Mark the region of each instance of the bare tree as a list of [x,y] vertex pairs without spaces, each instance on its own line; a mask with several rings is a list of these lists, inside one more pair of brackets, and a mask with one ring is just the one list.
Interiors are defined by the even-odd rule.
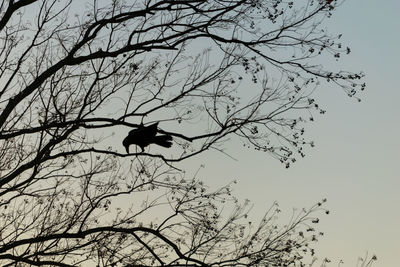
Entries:
[[[334,60],[351,51],[339,41],[341,36],[329,36],[320,25],[340,4],[336,1],[312,0],[298,2],[245,0],[177,0],[101,1],[11,0],[2,2],[0,8],[0,165],[0,262],[1,266],[244,266],[278,266],[301,265],[305,254],[315,252],[308,244],[318,238],[311,224],[319,222],[311,213],[322,210],[321,202],[307,210],[296,213],[287,226],[279,227],[273,221],[279,209],[274,205],[257,227],[247,223],[247,204],[240,205],[231,195],[230,186],[211,191],[196,177],[186,177],[174,164],[212,149],[224,152],[224,143],[232,137],[245,145],[270,154],[288,167],[299,156],[304,156],[304,147],[314,143],[303,138],[305,122],[312,120],[315,112],[324,113],[312,97],[312,93],[321,83],[330,82],[335,84],[351,97],[364,88],[361,74],[325,69],[319,62],[319,58],[330,57]],[[173,137],[173,148],[157,148],[150,144],[145,151],[127,154],[121,142],[130,130],[158,122],[157,134]],[[220,211],[224,203],[234,204],[231,215]]]

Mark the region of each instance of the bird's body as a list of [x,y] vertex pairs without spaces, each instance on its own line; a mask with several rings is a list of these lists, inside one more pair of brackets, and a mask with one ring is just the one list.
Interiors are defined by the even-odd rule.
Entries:
[[151,144],[156,144],[160,146],[166,147],[168,148],[172,146],[172,135],[157,135],[157,130],[158,122],[151,125],[147,126],[142,125],[138,128],[130,131],[127,137],[124,139],[122,143],[126,150],[129,155],[129,145],[134,144],[141,148],[143,153],[145,147]]

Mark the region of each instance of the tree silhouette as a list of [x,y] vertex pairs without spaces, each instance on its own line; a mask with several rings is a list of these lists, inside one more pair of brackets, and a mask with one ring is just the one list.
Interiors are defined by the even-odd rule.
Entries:
[[[227,138],[233,138],[245,146],[267,153],[281,161],[287,167],[304,154],[304,147],[314,144],[304,138],[304,123],[313,119],[313,114],[325,112],[311,96],[317,86],[330,81],[352,98],[366,86],[361,80],[362,74],[330,70],[319,64],[319,58],[327,56],[335,60],[351,51],[339,41],[341,36],[329,36],[320,25],[339,5],[337,1],[310,0],[297,2],[245,0],[180,0],[99,1],[15,0],[1,2],[0,12],[0,266],[285,266],[303,264],[305,254],[315,254],[310,243],[317,240],[318,234],[312,226],[318,222],[312,213],[323,210],[321,202],[307,210],[296,213],[286,226],[278,227],[274,219],[279,210],[274,204],[257,227],[247,221],[248,203],[240,204],[231,194],[231,185],[218,189],[207,188],[198,177],[188,177],[173,164],[212,149],[222,151]],[[144,125],[158,125],[152,140],[124,142],[127,150],[130,144],[141,146],[142,152],[126,154],[121,143],[129,130],[143,129]],[[143,148],[152,143],[168,147],[173,137],[174,146],[167,150],[151,145],[146,153]],[[229,203],[234,206],[231,214],[225,214],[220,210]]]

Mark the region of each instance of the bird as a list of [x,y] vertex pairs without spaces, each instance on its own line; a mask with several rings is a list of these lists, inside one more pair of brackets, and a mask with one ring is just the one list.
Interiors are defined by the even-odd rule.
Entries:
[[145,127],[142,123],[137,129],[131,130],[122,142],[122,143],[125,148],[127,153],[129,154],[129,146],[133,144],[139,146],[143,153],[145,147],[151,144],[156,144],[160,146],[168,148],[172,146],[172,136],[168,134],[162,135],[157,135],[158,122]]

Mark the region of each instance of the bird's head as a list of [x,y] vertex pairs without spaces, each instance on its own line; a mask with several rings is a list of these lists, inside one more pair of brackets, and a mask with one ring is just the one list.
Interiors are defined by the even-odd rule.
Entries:
[[127,154],[129,154],[129,144],[127,138],[125,138],[122,142],[122,143],[126,150]]

